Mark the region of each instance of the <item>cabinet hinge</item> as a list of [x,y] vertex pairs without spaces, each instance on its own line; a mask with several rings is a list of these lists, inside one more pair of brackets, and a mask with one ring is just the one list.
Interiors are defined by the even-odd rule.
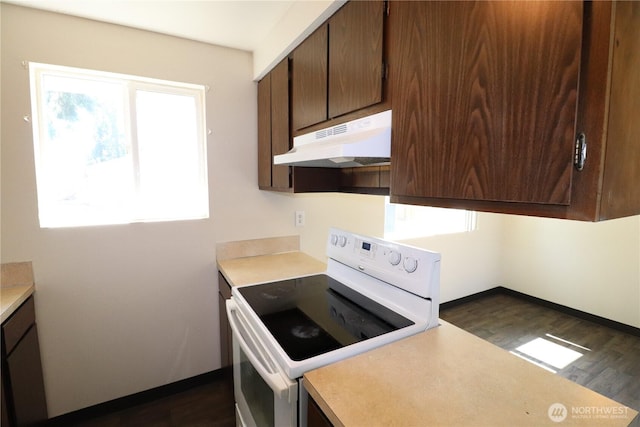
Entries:
[[389,8],[389,2],[390,1],[386,0],[383,2],[384,12],[385,16],[389,16],[390,13]]
[[388,75],[389,71],[388,63],[385,61],[383,61],[382,64],[382,79],[383,81],[388,79]]
[[586,137],[584,133],[580,133],[576,139],[575,145],[574,158],[574,165],[577,171],[582,171],[586,162],[587,154],[587,146]]

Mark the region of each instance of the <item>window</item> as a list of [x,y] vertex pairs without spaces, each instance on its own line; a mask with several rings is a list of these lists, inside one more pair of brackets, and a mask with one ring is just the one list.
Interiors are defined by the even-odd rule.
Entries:
[[385,197],[385,238],[393,240],[399,240],[445,234],[467,232],[475,230],[477,221],[476,212],[463,210],[396,204],[389,203],[389,197]]
[[34,63],[30,63],[33,127],[40,227],[62,227],[152,221],[208,218],[208,188],[207,184],[204,86],[156,80],[124,75]]

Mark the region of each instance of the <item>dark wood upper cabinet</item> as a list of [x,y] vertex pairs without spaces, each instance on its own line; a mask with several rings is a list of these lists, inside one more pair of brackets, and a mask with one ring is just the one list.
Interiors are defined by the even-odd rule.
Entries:
[[302,167],[298,168],[273,164],[273,156],[285,153],[291,148],[292,141],[290,129],[290,118],[289,63],[288,59],[284,59],[258,83],[258,173],[259,189],[283,192],[333,192],[342,191],[379,194],[388,194],[388,179],[384,188],[385,181],[371,179],[372,172],[365,173],[358,170],[351,170]]
[[[288,183],[290,191],[351,191],[384,194],[389,187],[392,202],[593,221],[640,214],[640,97],[640,1],[390,1],[349,1],[291,53],[290,133],[287,138],[352,119],[384,109],[392,108],[392,147],[390,172],[358,169],[337,172],[292,168]],[[269,85],[269,115],[260,120],[273,126],[276,120],[274,70]],[[260,164],[271,165],[277,132],[269,128],[269,156],[260,155]],[[587,140],[584,167],[577,167],[576,156],[580,134]],[[276,183],[275,174],[260,173],[261,182],[271,178],[270,190]],[[266,105],[266,89],[259,88],[259,105]],[[259,129],[260,139],[266,139],[267,131]]]
[[328,71],[327,67],[328,55],[328,27],[325,23],[300,44],[292,53],[292,107],[293,129],[298,130],[326,120],[327,116],[327,77]]
[[279,166],[273,164],[273,156],[287,152],[292,146],[292,131],[327,122],[329,109],[333,116],[342,115],[380,103],[383,97],[383,86],[382,77],[384,6],[383,1],[360,2],[349,2],[299,45],[288,58],[283,60],[258,83],[258,172],[259,188],[265,190],[291,192],[330,192],[342,191],[375,194],[388,194],[389,183],[387,170],[368,171]]
[[342,7],[329,21],[329,70],[328,77],[329,81],[328,118],[332,118],[382,102],[384,5],[379,1],[351,1]]
[[[608,30],[602,44],[606,43],[614,51],[602,50],[611,54],[609,61],[604,61],[600,68],[603,75],[608,70],[609,94],[609,103],[604,103],[605,97],[594,97],[585,99],[584,111],[592,106],[596,107],[595,115],[600,113],[596,106],[608,107],[608,114],[599,114],[600,119],[593,122],[580,122],[581,129],[587,129],[587,126],[599,125],[600,129],[606,129],[606,138],[602,138],[596,130],[590,132],[595,136],[606,141],[599,149],[600,154],[594,158],[598,160],[605,158],[601,170],[595,176],[601,179],[601,187],[597,187],[598,180],[594,178],[591,187],[598,189],[589,193],[598,198],[590,204],[599,220],[640,214],[640,1],[626,1],[597,7],[604,8],[605,12],[592,18],[596,19],[601,15],[603,20],[610,20],[612,5],[615,23],[613,27],[605,26]],[[597,84],[598,76],[593,76],[591,84]],[[588,115],[584,112],[583,117],[588,120]],[[598,25],[595,21],[589,25]]]
[[[272,155],[276,155],[283,154],[290,150],[291,146],[289,95],[289,64],[287,59],[285,59],[271,71],[271,123]],[[272,186],[278,188],[285,188],[290,187],[290,166],[272,165]]]
[[272,151],[271,140],[271,74],[267,74],[263,79],[258,82],[257,90],[258,124],[258,180],[259,188],[263,189],[267,189],[271,188]]
[[273,156],[285,153],[290,149],[291,135],[290,131],[289,104],[289,68],[288,59],[285,58],[268,74],[258,83],[258,171],[259,187],[263,189],[274,189],[287,190],[291,187],[289,166],[273,165]]
[[[586,220],[601,220],[640,213],[640,119],[640,2],[567,2],[547,1],[412,2],[390,2],[389,31],[389,69],[393,116],[393,131],[391,171],[391,200],[395,202]],[[582,171],[574,166],[577,135],[586,135],[587,157]]]
[[397,196],[446,198],[518,202],[566,204],[570,203],[570,194],[582,29],[582,2],[437,2],[392,2],[391,43],[394,61],[390,71],[392,90],[398,102],[393,104],[392,193]]
[[296,131],[370,106],[381,102],[383,97],[383,79],[384,3],[380,1],[349,1],[325,23],[295,49],[292,54],[292,106],[293,130]]

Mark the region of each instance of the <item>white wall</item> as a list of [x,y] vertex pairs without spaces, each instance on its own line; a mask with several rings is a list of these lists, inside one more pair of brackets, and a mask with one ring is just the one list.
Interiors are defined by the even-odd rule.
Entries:
[[502,239],[503,230],[502,225],[503,215],[484,213],[478,213],[477,229],[471,232],[428,237],[419,239],[407,240],[406,243],[441,253],[441,302],[446,302],[483,291],[494,287],[501,283],[502,255],[504,250]]
[[504,216],[504,239],[502,284],[517,291],[640,328],[640,216],[594,223],[513,216]]

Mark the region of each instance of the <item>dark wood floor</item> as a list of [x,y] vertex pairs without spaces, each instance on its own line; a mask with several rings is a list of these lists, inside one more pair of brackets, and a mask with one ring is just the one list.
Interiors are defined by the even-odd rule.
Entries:
[[[547,369],[555,371],[559,375],[634,409],[640,411],[640,337],[619,331],[548,308],[520,298],[502,294],[489,296],[448,309],[442,309],[440,314],[441,318],[459,327],[504,349],[525,357]],[[579,358],[560,369],[551,363],[546,363],[516,349],[530,341],[539,338],[583,354]],[[640,417],[632,424],[640,426]]]
[[[539,363],[547,368],[556,370],[557,374],[640,411],[640,337],[621,332],[512,296],[497,294],[450,308],[443,308],[440,314],[441,318],[504,349],[518,353],[517,348],[530,341],[539,338],[579,352],[583,355],[562,369],[558,369],[549,363]],[[74,426],[91,427],[150,426],[231,427],[235,425],[233,394],[229,376],[219,376],[212,382],[157,400],[84,421],[66,424]],[[640,416],[631,424],[635,427],[640,427]]]
[[231,376],[218,376],[212,382],[194,387],[185,391],[105,415],[94,417],[89,417],[85,420],[73,422],[64,422],[65,427],[180,427],[235,427],[235,412]]

